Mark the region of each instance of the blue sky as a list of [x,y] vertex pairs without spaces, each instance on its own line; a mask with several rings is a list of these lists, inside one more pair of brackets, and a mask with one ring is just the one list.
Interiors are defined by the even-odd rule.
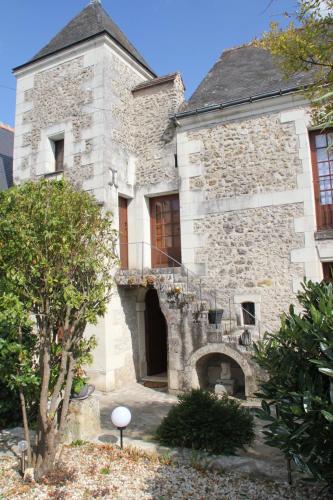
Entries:
[[[274,0],[270,6],[270,0],[103,0],[102,4],[113,19],[145,58],[157,74],[161,75],[178,70],[182,73],[187,89],[187,96],[190,96],[224,49],[245,43],[267,30],[271,21],[285,22],[282,14],[286,11],[295,10],[296,0]],[[15,103],[15,80],[11,72],[12,68],[25,62],[37,52],[83,8],[88,4],[90,0],[0,0],[1,29],[0,34],[0,121],[14,125]]]

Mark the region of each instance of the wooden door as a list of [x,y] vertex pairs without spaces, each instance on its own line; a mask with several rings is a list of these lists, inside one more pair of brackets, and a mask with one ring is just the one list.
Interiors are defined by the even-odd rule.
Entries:
[[120,261],[122,269],[128,269],[128,214],[127,212],[128,200],[124,198],[119,196],[119,232],[120,254]]
[[156,289],[147,290],[145,301],[145,326],[146,348],[147,374],[150,376],[160,374],[167,372],[167,326],[165,318],[160,308],[159,300]]
[[181,260],[181,248],[180,219],[179,195],[160,196],[162,197],[151,198],[150,203],[151,227],[152,257],[152,268],[167,267],[175,267],[180,266]]
[[315,131],[310,133],[311,159],[312,157],[313,175],[316,209],[317,225],[317,230],[333,229],[333,142],[333,129],[325,131]]

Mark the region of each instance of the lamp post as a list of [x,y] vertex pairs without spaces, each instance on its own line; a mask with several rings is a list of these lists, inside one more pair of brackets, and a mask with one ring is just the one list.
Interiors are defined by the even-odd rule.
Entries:
[[18,442],[18,450],[20,451],[21,455],[21,471],[23,475],[25,471],[25,454],[28,448],[28,444],[27,441],[23,440]]
[[129,409],[125,407],[117,407],[112,411],[111,416],[111,420],[113,424],[120,432],[120,446],[122,450],[123,448],[123,432],[129,424],[131,421],[131,413]]

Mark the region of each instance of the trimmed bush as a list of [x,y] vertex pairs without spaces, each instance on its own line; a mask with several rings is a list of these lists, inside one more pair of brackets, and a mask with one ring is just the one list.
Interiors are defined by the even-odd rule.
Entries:
[[218,454],[234,454],[236,450],[250,444],[254,437],[254,418],[247,409],[241,407],[238,402],[227,397],[218,398],[215,394],[195,388],[191,392],[178,396],[178,404],[171,408],[168,414],[163,420],[156,433],[156,437],[160,444],[170,446],[192,448]]

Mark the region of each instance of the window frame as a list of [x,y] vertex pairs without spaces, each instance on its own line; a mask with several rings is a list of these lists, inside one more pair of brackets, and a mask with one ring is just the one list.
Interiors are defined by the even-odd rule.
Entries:
[[[309,132],[309,138],[311,154],[311,158],[313,177],[313,187],[315,199],[316,221],[318,231],[321,231],[329,229],[333,229],[333,158],[331,161],[329,156],[327,160],[328,166],[328,174],[324,175],[320,175],[319,168],[319,164],[326,163],[326,160],[318,161],[318,157],[317,154],[318,150],[327,150],[328,146],[328,142],[326,138],[326,147],[318,147],[316,144],[316,137],[323,135],[333,134],[333,128],[329,128],[324,131],[320,130],[313,130]],[[321,199],[322,193],[330,193],[332,203],[328,203],[322,204]],[[328,181],[331,187],[327,189],[321,189],[321,182],[326,182]]]

